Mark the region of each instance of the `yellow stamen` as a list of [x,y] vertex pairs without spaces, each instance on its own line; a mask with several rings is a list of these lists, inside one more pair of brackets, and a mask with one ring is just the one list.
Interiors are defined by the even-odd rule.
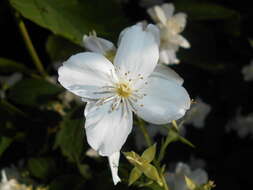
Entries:
[[132,90],[131,89],[127,83],[122,83],[118,84],[116,91],[118,95],[125,98],[131,95],[132,94]]

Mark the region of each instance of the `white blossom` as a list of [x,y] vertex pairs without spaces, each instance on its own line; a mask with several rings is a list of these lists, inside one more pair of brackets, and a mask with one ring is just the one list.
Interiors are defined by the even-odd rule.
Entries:
[[211,106],[202,101],[200,98],[196,98],[196,99],[189,110],[187,111],[185,116],[184,117],[184,124],[191,124],[197,128],[203,128],[205,123],[205,120],[207,116],[210,112],[211,110]]
[[241,72],[242,72],[244,80],[248,82],[248,81],[252,81],[253,79],[253,60],[251,60],[250,64],[243,67]]
[[[82,98],[82,100],[87,102],[84,114],[86,118],[85,125],[87,140],[91,147],[103,156],[108,156],[114,166],[118,166],[119,156],[114,156],[119,153],[128,136],[132,129],[133,119],[132,111],[140,117],[148,122],[156,124],[164,124],[182,117],[190,106],[190,99],[188,93],[182,86],[182,79],[177,75],[171,75],[172,71],[168,68],[164,71],[161,66],[157,66],[159,55],[157,38],[160,34],[154,25],[148,25],[145,29],[140,25],[135,25],[125,30],[121,37],[120,44],[112,63],[99,53],[90,52],[80,53],[69,58],[58,71],[59,75],[58,79],[62,86]],[[116,172],[112,170],[113,177],[115,185],[119,181]]]
[[244,138],[248,136],[249,135],[253,136],[253,113],[251,113],[245,116],[241,115],[240,111],[239,110],[236,116],[236,117],[227,123],[226,128],[227,132],[233,130],[237,131],[237,133],[240,138]]
[[197,185],[201,185],[207,183],[208,179],[208,175],[206,171],[204,169],[200,168],[199,168],[192,170],[188,164],[181,162],[177,163],[177,164],[174,172],[168,172],[166,176],[166,179],[169,186],[171,190],[188,190],[187,186],[185,182],[185,176],[186,176],[196,183]]
[[106,55],[116,51],[116,49],[113,43],[105,39],[98,37],[97,36],[95,31],[94,31],[88,35],[84,35],[83,38],[83,46],[89,51],[98,53],[103,55],[106,56]]
[[29,185],[29,187],[23,184],[17,183],[19,182],[15,179],[9,179],[7,178],[5,170],[1,170],[2,180],[1,178],[0,186],[0,190],[32,190],[32,189]]
[[173,4],[171,3],[165,3],[160,6],[155,6],[152,8],[148,8],[148,12],[151,17],[157,24],[160,30],[160,37],[161,41],[160,46],[160,53],[159,60],[161,63],[170,64],[175,64],[179,63],[179,59],[177,58],[176,54],[180,46],[181,47],[186,48],[190,48],[190,44],[189,43],[181,34],[181,33],[184,29],[186,24],[186,17],[187,17],[185,13],[178,13],[174,14],[174,10],[175,8]]
[[8,76],[0,76],[0,83],[2,83],[4,87],[2,88],[4,89],[0,89],[0,98],[5,98],[5,93],[6,89],[7,89],[12,86],[16,84],[17,82],[21,80],[23,76],[22,73],[16,72]]

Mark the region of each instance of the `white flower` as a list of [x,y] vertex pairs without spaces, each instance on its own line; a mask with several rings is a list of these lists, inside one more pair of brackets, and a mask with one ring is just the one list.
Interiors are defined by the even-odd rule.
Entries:
[[[155,38],[154,34],[159,35],[157,29],[154,25],[149,25],[144,30],[141,25],[135,25],[125,30],[121,37],[120,44],[115,57],[113,63],[100,54],[87,52],[77,54],[69,58],[59,69],[59,82],[68,90],[81,97],[83,100],[88,102],[85,109],[85,115],[86,119],[85,126],[88,142],[93,149],[99,152],[100,155],[113,157],[114,153],[118,153],[125,142],[132,129],[133,118],[132,113],[133,111],[140,117],[149,122],[156,124],[164,124],[183,116],[190,105],[190,99],[188,94],[182,86],[182,79],[177,75],[170,75],[170,70],[161,70],[161,66],[156,68],[159,54],[158,49],[158,44]],[[118,163],[118,159],[114,157],[115,163]]]
[[252,136],[253,134],[253,113],[251,113],[246,116],[241,115],[240,111],[239,110],[236,116],[233,120],[229,121],[226,127],[228,133],[231,130],[235,130],[240,138],[244,138],[251,134]]
[[188,190],[187,186],[185,182],[185,178],[184,177],[186,176],[196,183],[197,185],[201,185],[207,183],[208,179],[208,175],[205,170],[200,168],[193,170],[186,164],[181,162],[180,162],[178,163],[177,164],[174,173],[169,173],[166,175],[166,179],[169,186],[171,190]]
[[250,64],[243,67],[241,73],[242,71],[243,76],[245,81],[249,81],[253,80],[253,60],[251,60]]
[[178,51],[179,47],[188,48],[190,48],[190,45],[188,41],[181,35],[179,34],[184,30],[186,23],[186,17],[187,17],[185,13],[178,13],[174,15],[174,5],[170,3],[165,3],[160,6],[155,6],[152,8],[148,8],[148,12],[151,17],[157,24],[160,30],[160,36],[161,40],[160,49],[160,55],[159,59],[161,63],[170,64],[179,63],[179,61],[176,56],[176,52]]
[[211,109],[211,106],[202,101],[200,98],[196,98],[195,103],[193,103],[191,107],[187,112],[185,116],[184,124],[192,124],[197,128],[203,128],[205,123],[206,116],[210,113]]
[[108,58],[108,56],[110,57],[116,50],[116,49],[113,43],[105,39],[97,37],[96,32],[94,31],[88,36],[89,35],[84,35],[83,38],[83,46],[89,51],[98,53],[103,55]]
[[22,184],[19,184],[16,179],[12,179],[8,180],[6,174],[4,170],[1,170],[2,178],[0,184],[0,190],[31,190],[32,188]]

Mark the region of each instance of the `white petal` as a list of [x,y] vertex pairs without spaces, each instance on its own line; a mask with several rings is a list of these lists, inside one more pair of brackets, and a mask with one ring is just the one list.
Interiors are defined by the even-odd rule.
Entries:
[[178,24],[181,30],[179,31],[182,32],[183,31],[186,25],[187,15],[184,13],[179,13],[175,14],[172,18],[174,21],[174,22]]
[[114,68],[111,62],[110,62],[100,54],[85,52],[87,53],[80,53],[70,57],[67,61],[62,64],[64,65],[60,67],[58,71],[59,76],[58,80],[64,88],[81,97],[94,99],[101,97],[101,94],[94,94],[94,92],[101,91],[102,86],[110,84],[110,80],[111,72],[114,71]]
[[161,7],[163,10],[167,19],[173,16],[173,15],[175,8],[173,4],[171,3],[164,3]]
[[1,182],[4,183],[8,181],[7,176],[5,170],[1,170],[2,177]]
[[[154,25],[149,25],[149,27],[147,21],[140,21],[142,22],[137,22],[139,23],[135,24],[143,28],[147,28],[147,31],[151,32],[155,38],[155,39],[158,45],[159,43],[160,45],[160,33],[159,28]],[[120,43],[122,38],[129,29],[131,29],[131,27],[129,27],[125,28],[125,29],[121,31],[120,36],[119,34],[118,46],[120,46]],[[147,27],[148,25],[148,29]]]
[[145,30],[143,30],[142,26],[138,25],[134,25],[124,32],[122,39],[114,60],[115,67],[119,69],[120,74],[123,75],[128,72],[130,72],[129,77],[134,79],[141,75],[144,78],[148,77],[155,67],[158,61],[159,56],[158,45],[156,39],[154,35],[154,27],[156,26],[149,24]]
[[[153,9],[154,12],[150,14],[152,14],[155,16],[149,15],[153,18],[155,19],[153,20],[164,25],[165,27],[167,19],[165,13],[161,7],[159,6],[155,6]],[[148,12],[149,14],[149,9]]]
[[207,183],[208,179],[208,175],[205,170],[204,170],[200,168],[199,168],[195,170],[194,170],[189,177],[196,183],[199,185],[201,185]]
[[135,108],[137,109],[137,115],[142,118],[148,122],[155,124],[165,124],[171,122],[172,120],[176,120],[182,117],[185,113],[187,109],[189,109],[191,101],[189,96],[187,92],[183,87],[173,80],[170,81],[169,77],[166,79],[155,76],[151,76],[148,81],[147,87],[142,90],[146,95],[135,104]]
[[109,51],[115,51],[116,49],[113,44],[113,43],[105,39],[94,36],[86,36],[86,34],[83,38],[83,44],[86,49],[90,51],[98,53],[104,55]]
[[147,10],[147,12],[153,20],[155,23],[159,23],[160,22],[155,11],[154,7],[150,8]]
[[178,64],[180,62],[177,58],[176,55],[176,51],[171,49],[163,49],[165,50],[161,50],[160,53],[159,61],[162,63],[169,65],[170,64]]
[[169,67],[161,64],[158,64],[155,69],[153,73],[152,72],[151,77],[159,77],[170,81],[174,83],[177,83],[178,85],[182,85],[184,81],[176,72]]
[[183,36],[179,35],[175,35],[171,40],[173,43],[178,45],[184,48],[190,48],[190,44],[189,43]]
[[106,103],[100,106],[97,106],[92,102],[86,104],[85,113],[86,120],[85,124],[86,134],[88,141],[89,145],[94,149],[99,152],[100,155],[105,156],[110,156],[112,153],[120,151],[121,148],[125,142],[128,136],[132,129],[132,125],[133,121],[132,117],[132,113],[126,106],[120,105],[119,109],[113,110],[115,111],[110,112],[111,108],[111,102]]
[[121,180],[118,175],[118,169],[120,156],[120,152],[116,152],[114,153],[108,157],[110,167],[111,171],[114,184],[115,186],[118,182],[122,181]]

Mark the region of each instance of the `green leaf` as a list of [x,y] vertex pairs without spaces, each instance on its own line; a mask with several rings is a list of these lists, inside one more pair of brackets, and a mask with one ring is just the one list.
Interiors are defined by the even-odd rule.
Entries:
[[10,138],[2,136],[2,138],[0,135],[0,158],[2,155],[7,149],[11,144],[13,140]]
[[91,174],[89,165],[85,164],[78,164],[78,167],[79,171],[84,178],[86,179],[90,179],[92,177]]
[[144,173],[144,175],[150,179],[151,179],[156,182],[161,186],[163,185],[162,181],[156,168],[152,165],[148,163],[145,159],[141,157],[136,153],[132,151],[130,152],[125,152],[124,154],[128,161],[136,167],[142,172]]
[[136,167],[134,167],[131,171],[128,182],[129,187],[131,185],[141,177],[142,173],[142,171],[141,171]]
[[9,97],[11,100],[18,104],[29,106],[36,106],[42,105],[46,103],[52,98],[56,97],[56,95],[64,91],[64,89],[58,86],[41,79],[24,79],[17,83],[12,87],[10,88]]
[[185,12],[188,16],[189,19],[198,20],[206,20],[223,19],[221,20],[227,19],[231,19],[240,17],[239,13],[236,11],[232,9],[230,9],[214,3],[193,1],[185,0],[180,0],[175,3],[175,6],[179,12]]
[[141,157],[147,161],[149,163],[153,161],[155,157],[156,151],[156,144],[155,144],[151,146],[146,149],[143,153]]
[[[76,110],[74,110],[74,111],[68,114],[60,124],[60,130],[57,134],[55,142],[54,148],[58,147],[60,148],[63,155],[67,157],[69,161],[73,162],[77,162],[79,163],[81,155],[84,154],[84,139],[83,130],[84,121],[81,119],[75,118],[71,118],[73,117]],[[79,111],[81,110],[76,109]]]
[[144,174],[149,178],[155,181],[161,186],[163,185],[162,181],[157,170],[153,165],[149,164],[146,164],[148,165],[143,165],[145,166],[141,167]]
[[28,160],[28,168],[32,175],[40,179],[45,179],[50,176],[53,175],[56,170],[56,165],[53,159],[49,158],[32,158]]
[[46,50],[50,57],[52,61],[61,61],[65,60],[72,55],[82,51],[84,51],[84,49],[78,46],[63,38],[59,36],[54,35],[50,35],[47,40],[46,45]]
[[2,110],[6,113],[5,114],[13,115],[11,116],[15,115],[19,115],[22,116],[27,117],[27,114],[26,114],[18,108],[6,101],[7,100],[1,99],[0,102],[0,108],[1,108],[0,110]]
[[18,72],[29,73],[32,71],[26,67],[22,64],[12,60],[5,58],[0,58],[0,72],[3,73]]
[[178,140],[185,144],[186,144],[194,148],[195,146],[189,141],[183,137],[176,131],[173,129],[171,129],[169,130],[168,139],[171,139],[170,142],[173,142]]
[[70,190],[74,190],[78,189],[78,187],[84,183],[84,179],[77,175],[66,175],[58,177],[51,182],[49,190],[63,190],[65,189]]
[[194,145],[188,140],[181,136],[180,135],[179,139],[181,142],[193,148],[195,148],[195,145]]
[[119,4],[112,0],[106,0],[108,1],[100,0],[81,0],[42,0],[10,0],[11,5],[18,11],[26,18],[31,20],[37,24],[50,30],[55,34],[60,35],[80,45],[84,34],[88,34],[91,30],[96,30],[98,34],[106,37],[111,37],[116,34],[124,27],[126,22]]
[[251,47],[253,48],[253,39],[248,39]]

